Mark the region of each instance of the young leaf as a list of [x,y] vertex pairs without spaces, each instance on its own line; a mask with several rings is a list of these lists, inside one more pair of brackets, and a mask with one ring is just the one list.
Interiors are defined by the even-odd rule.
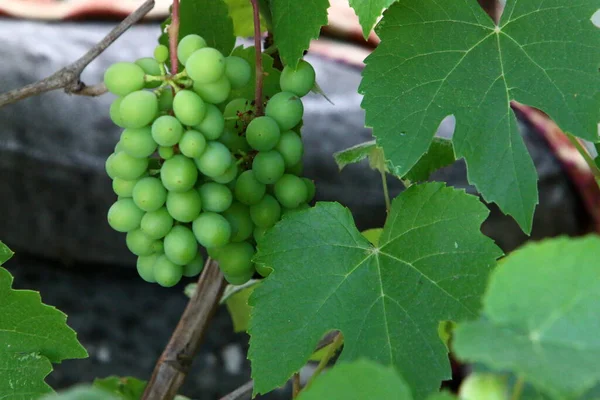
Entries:
[[[252,74],[249,84],[242,88],[232,90],[230,98],[236,98],[255,99],[255,79],[256,75],[254,66],[255,64],[255,47],[249,47],[245,48],[242,46],[238,46],[233,50],[232,55],[245,59],[252,67]],[[263,97],[266,98],[271,97],[281,91],[279,82],[281,73],[273,67],[273,58],[268,55],[263,53],[262,57],[263,65],[263,71],[265,75],[263,81]]]
[[260,282],[257,280],[252,280],[252,284],[239,287],[240,289],[228,295],[226,293],[223,297],[228,296],[223,300],[225,303],[233,322],[234,332],[246,332],[250,320],[251,308],[248,304],[248,299]]
[[383,366],[368,360],[362,359],[351,363],[343,363],[336,365],[324,375],[318,377],[311,386],[301,392],[297,400],[354,400],[375,399],[398,400],[413,400],[409,387],[393,367]]
[[14,254],[5,244],[0,241],[0,266],[2,265],[11,258]]
[[[224,0],[228,7],[230,16],[233,22],[234,31],[234,35],[238,37],[250,37],[254,35],[254,31],[253,10],[251,0]],[[266,31],[266,25],[261,15],[261,31]]]
[[349,361],[365,357],[386,365],[395,365],[410,385],[417,400],[437,389],[441,380],[451,376],[446,348],[437,335],[439,321],[463,319],[477,315],[489,270],[502,252],[479,230],[489,211],[477,198],[439,183],[412,186],[395,199],[378,247],[371,245],[356,228],[349,210],[336,203],[318,203],[314,208],[287,215],[267,233],[261,242],[255,261],[273,267],[274,271],[254,292],[249,301],[253,307],[249,332],[251,336],[249,353],[256,393],[265,393],[282,384],[304,365],[319,340],[327,331],[340,330],[344,336],[344,348],[340,360]]
[[365,39],[367,39],[377,20],[381,15],[383,10],[396,1],[397,0],[349,0],[350,6],[354,9],[356,14],[359,18],[360,23],[363,30],[363,35]]
[[120,400],[137,400],[141,398],[148,382],[132,377],[127,377],[109,376],[109,377],[100,379],[100,378],[95,379],[93,383],[93,387],[100,389],[112,394],[116,398]]
[[594,142],[598,140],[597,122],[600,118],[600,77],[598,73],[600,53],[592,50],[600,47],[600,32],[589,20],[599,7],[596,0],[550,1],[535,0],[525,1],[508,0],[498,28],[475,0],[456,0],[452,5],[434,0],[399,0],[388,9],[376,30],[382,42],[367,59],[360,90],[365,95],[362,106],[366,111],[367,125],[372,126],[378,143],[401,175],[406,174],[427,150],[441,120],[452,113],[456,117],[457,125],[453,140],[456,156],[466,159],[470,183],[475,185],[487,201],[497,203],[504,212],[513,216],[525,232],[531,232],[533,212],[538,200],[534,165],[520,136],[510,102],[514,100],[542,109],[566,131]]
[[562,238],[529,245],[509,255],[493,274],[483,302],[484,306],[481,320],[460,324],[455,331],[454,349],[462,359],[480,362],[496,371],[510,371],[532,383],[541,391],[556,399],[577,397],[600,381],[600,370],[597,365],[600,355],[600,269],[597,256],[600,240],[596,236],[579,239]]
[[304,51],[308,49],[311,41],[319,36],[321,27],[327,24],[328,20],[327,15],[327,11],[329,4],[329,0],[271,0],[270,2],[273,21],[273,31],[275,43],[279,50],[280,56],[284,64],[295,68],[299,60],[303,57]]
[[375,140],[359,144],[341,151],[334,153],[334,158],[340,170],[340,171],[345,167],[350,164],[357,163],[367,158],[377,147]]

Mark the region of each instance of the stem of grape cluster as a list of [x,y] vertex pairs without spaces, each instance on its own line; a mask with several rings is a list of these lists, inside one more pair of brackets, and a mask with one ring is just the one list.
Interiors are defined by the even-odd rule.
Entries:
[[510,399],[513,400],[519,400],[521,396],[524,386],[525,380],[521,377],[519,377],[516,382],[513,388],[512,394]]
[[260,116],[264,115],[263,104],[263,80],[264,76],[262,62],[262,46],[261,39],[260,16],[260,8],[257,0],[250,0],[253,8],[254,30],[255,54],[256,77],[255,86],[255,100],[256,116]]
[[343,343],[343,335],[338,332],[333,341],[329,346],[331,346],[327,350],[326,354],[322,357],[315,371],[306,384],[305,389],[308,388],[326,367],[342,345]]
[[172,6],[171,17],[171,22],[168,29],[169,41],[170,61],[171,67],[170,71],[171,75],[177,75],[178,70],[177,47],[178,43],[180,20],[180,13],[179,0],[173,0]]
[[293,376],[292,382],[293,386],[292,398],[295,399],[299,394],[301,390],[300,379],[300,375],[299,373],[295,373]]
[[380,172],[382,179],[382,183],[385,201],[386,207],[386,213],[388,213],[388,215],[391,208],[391,204],[388,187],[386,174],[385,170],[380,170]]

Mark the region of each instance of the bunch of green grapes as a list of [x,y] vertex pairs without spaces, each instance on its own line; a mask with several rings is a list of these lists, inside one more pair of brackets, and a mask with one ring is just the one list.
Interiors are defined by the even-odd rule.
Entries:
[[106,171],[113,181],[113,188],[118,198],[108,212],[108,222],[115,231],[126,233],[126,243],[129,250],[138,257],[137,268],[142,279],[168,287],[177,284],[183,276],[192,277],[200,273],[204,264],[199,246],[206,248],[210,256],[217,260],[228,282],[237,285],[245,283],[256,274],[267,276],[271,270],[252,263],[257,244],[266,232],[281,219],[282,215],[309,207],[315,193],[314,182],[302,177],[303,144],[299,133],[303,114],[303,105],[301,99],[315,86],[315,72],[311,65],[302,60],[295,70],[287,67],[281,72],[281,91],[267,101],[264,116],[255,116],[255,103],[248,99],[232,97],[231,91],[250,84],[251,68],[246,60],[233,56],[226,57],[217,50],[208,46],[203,38],[197,35],[189,35],[180,40],[176,55],[185,68],[180,74],[170,75],[167,70],[168,48],[157,46],[153,58],[143,58],[133,63],[119,62],[106,69],[104,80],[109,91],[119,97],[111,104],[110,115],[113,122],[124,129],[114,151],[106,160]]

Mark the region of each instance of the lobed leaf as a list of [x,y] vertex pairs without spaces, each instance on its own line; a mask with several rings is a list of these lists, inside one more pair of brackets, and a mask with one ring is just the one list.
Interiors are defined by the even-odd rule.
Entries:
[[397,0],[349,0],[349,4],[354,10],[359,19],[363,32],[364,39],[367,39],[375,24],[385,8],[386,8]]

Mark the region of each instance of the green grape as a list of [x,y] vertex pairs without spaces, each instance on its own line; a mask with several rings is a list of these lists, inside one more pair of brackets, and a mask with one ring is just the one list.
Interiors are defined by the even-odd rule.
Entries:
[[[159,64],[154,58],[148,57],[135,60],[135,64],[141,67],[144,71],[146,75],[153,76],[161,76],[161,72]],[[155,88],[161,85],[163,81],[149,81],[145,83],[145,88]]]
[[462,383],[459,389],[459,400],[504,400],[508,399],[508,390],[506,378],[501,376],[488,373],[471,373]]
[[203,246],[208,249],[222,246],[228,243],[230,239],[232,231],[231,226],[227,219],[223,216],[219,214],[211,212],[202,212],[199,217],[194,220],[192,227],[196,240]]
[[142,256],[138,257],[136,265],[138,273],[143,280],[150,283],[155,283],[156,281],[154,277],[154,273],[153,271],[154,265],[156,261],[159,256],[158,254],[154,254],[147,256]]
[[125,197],[132,197],[133,193],[133,189],[138,181],[136,180],[124,180],[120,178],[114,178],[112,184],[113,190],[118,196]]
[[115,153],[109,161],[110,165],[107,169],[109,168],[114,177],[118,177],[127,180],[134,180],[146,173],[149,162],[147,158],[135,158],[129,155],[125,152],[118,152],[120,153]]
[[204,266],[204,259],[202,255],[203,254],[198,253],[193,261],[185,265],[183,269],[183,275],[187,277],[194,277],[198,275],[203,270]]
[[131,93],[142,89],[145,83],[144,78],[145,72],[140,66],[129,62],[119,62],[111,65],[104,73],[104,82],[108,91],[119,96],[125,96]]
[[177,47],[177,56],[181,64],[185,65],[190,55],[197,50],[207,47],[207,42],[201,36],[194,34],[189,34],[182,38],[179,43]]
[[166,160],[170,159],[175,155],[173,146],[159,146],[158,151],[159,156],[163,159]]
[[237,98],[230,101],[225,107],[223,112],[223,116],[225,119],[225,127],[234,130],[238,133],[241,133],[245,131],[249,121],[254,114],[255,108],[249,100],[242,98]]
[[285,171],[285,165],[282,155],[276,151],[273,150],[259,153],[255,157],[252,164],[252,170],[257,180],[262,183],[267,184],[273,184],[283,176]]
[[257,244],[261,241],[264,236],[266,232],[269,228],[259,227],[261,226],[256,226],[253,232],[253,236],[255,241]]
[[233,182],[236,178],[238,174],[238,166],[236,163],[232,163],[232,165],[226,170],[224,174],[218,176],[213,178],[214,181],[221,184],[225,184]]
[[156,95],[149,91],[135,91],[124,97],[120,105],[119,109],[124,127],[129,128],[141,128],[152,123],[158,112],[158,101]]
[[185,192],[169,192],[167,197],[166,206],[169,213],[175,220],[186,223],[192,222],[193,220],[197,218],[200,213],[202,206],[201,198],[198,192],[194,189],[191,189]]
[[172,109],[174,96],[173,91],[168,86],[168,88],[161,90],[159,95],[158,96],[158,106],[160,111],[167,111],[171,109]]
[[117,153],[111,153],[106,160],[105,165],[105,170],[107,174],[110,178],[114,180],[116,177],[116,173],[114,165],[114,161]]
[[128,248],[134,255],[139,256],[146,256],[150,255],[154,253],[153,249],[153,245],[155,240],[147,236],[144,232],[139,229],[135,229],[135,230],[128,232],[126,236],[126,244]]
[[193,188],[198,177],[198,170],[192,160],[182,155],[175,155],[163,163],[160,174],[162,182],[166,189],[170,191],[180,192],[184,192]]
[[110,208],[108,212],[108,217],[107,217],[109,225],[116,231],[125,233],[137,229],[140,225],[141,220],[145,213],[135,205],[133,199],[129,198],[124,198],[116,201]]
[[253,270],[249,270],[242,274],[236,275],[228,274],[224,274],[224,278],[229,284],[238,286],[246,283],[251,280],[255,272],[254,268]]
[[241,242],[239,243],[231,243],[227,245],[220,251],[218,260],[219,262],[219,266],[225,275],[235,276],[244,275],[250,272],[254,273],[254,268],[252,260],[255,254],[255,249],[249,242]]
[[160,239],[166,236],[172,228],[174,222],[173,218],[169,213],[165,206],[159,209],[145,214],[141,219],[140,228],[146,235],[154,239]]
[[254,149],[260,151],[267,151],[272,149],[276,146],[280,139],[280,130],[276,121],[268,116],[265,116],[256,118],[249,123],[246,132],[246,138],[250,146]]
[[156,143],[161,146],[173,146],[178,143],[182,136],[184,130],[182,125],[178,119],[169,115],[165,115],[157,118],[153,123],[151,129],[152,137]]
[[251,79],[252,73],[251,67],[249,63],[244,59],[236,56],[230,56],[225,59],[225,74],[228,79],[231,83],[231,87],[234,89],[239,89],[247,85]]
[[308,203],[312,201],[313,200],[316,193],[316,189],[314,181],[307,178],[302,178],[302,179],[306,185],[307,189],[307,198],[306,202]]
[[302,175],[304,167],[303,165],[303,161],[301,159],[301,161],[296,164],[296,165],[286,168],[286,173],[298,176]]
[[249,207],[249,210],[252,221],[257,226],[265,228],[269,228],[279,221],[281,216],[281,207],[278,201],[273,196],[266,194],[261,201]]
[[123,99],[123,97],[117,97],[111,104],[110,108],[109,113],[110,118],[114,124],[122,128],[124,128],[123,121],[120,112],[120,106]]
[[300,97],[302,97],[309,93],[311,89],[315,86],[315,71],[311,64],[301,59],[295,70],[288,65],[284,68],[280,77],[280,85],[283,92],[290,92]]
[[159,256],[158,256],[154,264],[153,271],[154,278],[158,284],[164,287],[171,287],[176,285],[181,279],[183,275],[183,267],[172,262],[164,254]]
[[282,131],[290,130],[296,126],[302,119],[304,110],[302,102],[295,94],[288,92],[280,92],[273,96],[268,102],[264,113],[275,120]]
[[286,168],[292,167],[298,164],[302,159],[304,148],[301,138],[295,132],[291,131],[286,131],[281,134],[280,139],[275,148],[282,156],[284,160]]
[[280,180],[275,183],[275,196],[281,205],[286,208],[295,208],[307,201],[308,191],[307,187],[302,179],[294,175],[289,174],[285,174]]
[[196,158],[201,156],[204,151],[206,147],[206,140],[204,136],[199,132],[195,130],[187,130],[183,135],[179,142],[179,148],[182,154],[190,158]]
[[144,128],[131,129],[133,128],[126,129],[121,133],[120,144],[121,149],[129,155],[136,158],[146,158],[153,154],[157,148],[157,143],[154,141],[150,127],[142,127]]
[[227,220],[231,227],[231,235],[230,242],[241,242],[252,236],[254,228],[254,225],[250,216],[249,207],[239,202],[234,202],[229,209],[224,212],[223,215]]
[[154,58],[160,63],[164,63],[168,60],[169,56],[169,50],[167,46],[160,44],[162,45],[157,45],[154,51]]
[[267,278],[273,271],[274,270],[270,267],[266,266],[262,264],[255,264],[256,273],[257,271],[263,278]]
[[205,116],[201,123],[195,126],[194,125],[194,129],[202,133],[207,140],[216,140],[222,135],[224,128],[225,123],[222,112],[214,105],[212,104],[206,104],[206,111]]
[[202,200],[203,210],[220,213],[228,209],[231,205],[233,200],[233,196],[230,189],[226,186],[218,183],[208,182],[201,186],[198,191]]
[[300,211],[310,208],[310,206],[306,203],[301,203],[300,205],[294,208],[283,208],[282,211],[282,217],[285,215],[294,213]]
[[122,143],[120,141],[118,142],[117,143],[114,148],[114,153],[116,153],[120,152],[124,150],[123,147]]
[[225,101],[229,96],[231,92],[231,84],[227,77],[224,75],[216,81],[211,83],[204,83],[194,82],[193,89],[205,102],[215,104],[219,104]]
[[183,124],[189,126],[194,126],[200,124],[205,116],[206,110],[206,105],[200,96],[191,90],[180,90],[175,96],[173,102],[173,110],[176,117]]
[[212,141],[207,143],[206,149],[200,157],[195,159],[195,162],[200,172],[209,177],[216,177],[224,174],[233,162],[233,158],[227,147],[223,143]]
[[202,83],[211,83],[216,81],[224,74],[225,66],[225,58],[217,49],[206,47],[195,51],[189,56],[185,63],[185,66],[189,77],[193,80]]
[[160,179],[153,177],[147,177],[138,181],[133,190],[133,199],[137,206],[144,211],[149,212],[157,210],[163,206],[167,198],[167,192]]
[[266,192],[266,185],[257,180],[253,171],[251,169],[240,174],[235,185],[235,195],[237,200],[244,204],[249,205],[256,204],[262,199]]
[[222,135],[219,139],[219,142],[223,143],[232,153],[247,152],[251,150],[245,137],[238,134],[234,129],[230,128],[225,128]]
[[179,265],[185,265],[194,260],[198,252],[198,242],[197,242],[193,232],[188,228],[182,225],[178,225],[173,227],[171,231],[164,237],[164,251],[167,258],[172,262]]

